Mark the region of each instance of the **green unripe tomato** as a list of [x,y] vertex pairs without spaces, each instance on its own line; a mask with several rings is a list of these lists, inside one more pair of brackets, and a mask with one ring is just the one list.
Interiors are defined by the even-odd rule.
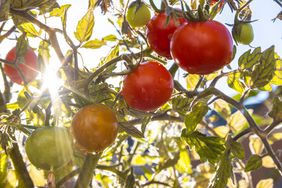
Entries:
[[149,21],[151,18],[151,14],[149,8],[142,2],[140,3],[136,1],[130,4],[126,14],[126,18],[130,26],[134,28],[137,27],[142,27],[146,25]]
[[254,37],[253,29],[251,24],[249,23],[238,23],[233,26],[232,33],[234,40],[239,43],[243,44],[248,45],[253,41]]
[[58,168],[66,164],[73,159],[72,141],[70,135],[66,128],[60,127],[45,127],[43,128],[39,128],[35,130],[27,140],[25,147],[26,153],[30,161],[35,167],[46,170],[50,170]]

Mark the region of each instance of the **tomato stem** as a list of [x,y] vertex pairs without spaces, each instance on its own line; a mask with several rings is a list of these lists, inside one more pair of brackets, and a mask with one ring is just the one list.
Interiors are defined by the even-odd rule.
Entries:
[[98,161],[101,156],[102,152],[95,155],[91,154],[88,154],[86,157],[82,168],[76,183],[75,188],[83,188],[88,187],[91,181],[93,176],[93,172],[96,166]]
[[179,67],[178,66],[175,62],[170,68],[169,71],[172,76],[173,77],[174,77]]

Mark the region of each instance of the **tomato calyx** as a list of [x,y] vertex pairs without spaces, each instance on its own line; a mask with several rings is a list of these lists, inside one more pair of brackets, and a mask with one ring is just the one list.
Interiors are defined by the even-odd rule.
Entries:
[[255,20],[251,20],[251,16],[248,15],[241,20],[240,21],[239,16],[241,9],[240,9],[236,12],[234,20],[234,24],[229,26],[232,26],[232,35],[237,46],[239,42],[240,43],[243,44],[248,45],[253,41],[254,37],[253,29],[251,23],[257,21]]

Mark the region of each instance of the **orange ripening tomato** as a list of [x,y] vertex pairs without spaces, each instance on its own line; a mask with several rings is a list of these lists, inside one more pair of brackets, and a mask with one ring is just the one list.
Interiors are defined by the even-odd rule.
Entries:
[[118,129],[118,122],[115,113],[108,107],[102,104],[92,104],[94,105],[89,105],[82,108],[77,112],[73,118],[72,123],[71,130],[77,145],[88,152],[100,152],[113,143],[117,135]]

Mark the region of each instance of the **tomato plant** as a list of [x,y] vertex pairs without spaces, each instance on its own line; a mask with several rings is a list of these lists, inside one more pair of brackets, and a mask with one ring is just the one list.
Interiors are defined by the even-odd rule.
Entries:
[[[21,58],[16,56],[16,47],[13,47],[8,53],[6,57],[6,59],[7,61],[15,63],[18,65],[19,69],[22,73],[22,75],[22,77],[20,74],[16,68],[10,65],[6,64],[4,66],[4,70],[6,74],[11,80],[11,81],[16,83],[19,84],[23,84],[23,77],[25,78],[26,82],[29,82],[35,79],[38,74],[39,67],[37,61],[37,56],[31,48],[28,48],[22,59]],[[15,62],[14,61],[17,59],[17,61]]]
[[122,90],[122,94],[125,100],[129,107],[142,111],[151,111],[155,110],[164,104],[170,99],[174,86],[172,77],[165,67],[159,63],[154,61],[149,61],[141,64],[129,74],[124,78]]
[[150,10],[145,3],[141,1],[142,2],[135,1],[130,4],[128,9],[127,11],[126,18],[131,27],[141,27],[145,26],[148,22],[150,20],[151,16]]
[[254,37],[253,29],[251,24],[249,23],[237,23],[239,24],[235,24],[232,29],[232,34],[235,41],[239,43],[247,45],[251,43],[253,41]]
[[29,159],[32,164],[38,168],[46,170],[53,170],[62,166],[69,162],[73,159],[72,140],[69,133],[66,128],[54,127],[43,127],[35,130],[28,138],[25,145],[26,152]]
[[172,38],[171,45],[171,54],[177,64],[182,68],[188,72],[192,74],[208,74],[218,70],[224,66],[230,63],[232,55],[233,47],[233,41],[231,35],[225,26],[220,23],[216,21],[207,21],[203,22],[192,22],[182,26],[176,30]]
[[115,113],[108,107],[104,105],[100,104],[92,104],[94,105],[89,105],[82,108],[77,112],[73,118],[72,123],[72,133],[76,141],[77,145],[87,152],[100,152],[113,143],[117,135],[118,128],[118,124]]
[[186,22],[184,18],[182,17],[175,18],[171,17],[169,19],[166,13],[160,13],[158,14],[157,14],[148,22],[147,27],[147,36],[148,44],[149,42],[151,48],[158,54],[169,59],[171,59],[170,50],[170,44],[171,38],[174,32],[178,27]]
[[[237,187],[280,187],[282,180],[282,166],[280,152],[282,141],[281,127],[282,119],[282,71],[280,23],[282,19],[279,0],[268,2],[270,9],[263,1],[219,0],[118,0],[105,0],[71,1],[69,5],[60,0],[1,0],[0,9],[0,188],[17,187],[31,188],[38,187],[181,187],[214,188]],[[256,28],[267,28],[267,37],[250,26],[252,20],[256,20]],[[223,23],[234,23],[232,35]],[[238,43],[248,44],[254,39],[252,46],[233,45],[233,40]],[[152,10],[156,13],[152,19],[150,15]],[[5,53],[12,49],[5,59]],[[228,6],[223,10],[224,3]],[[270,17],[275,17],[271,23]]]

